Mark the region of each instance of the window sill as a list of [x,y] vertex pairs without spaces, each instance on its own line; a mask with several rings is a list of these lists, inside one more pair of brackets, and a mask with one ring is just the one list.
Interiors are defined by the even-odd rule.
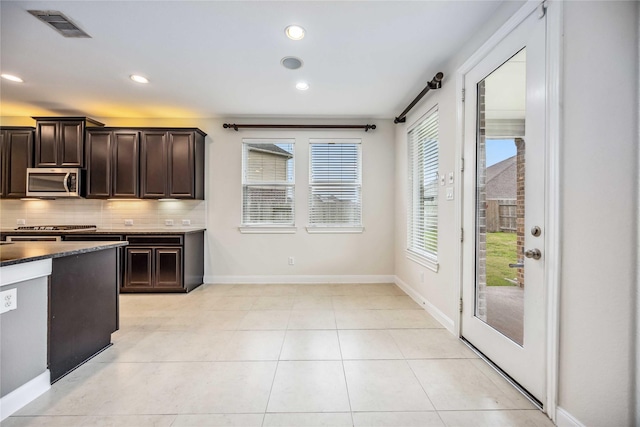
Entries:
[[427,268],[437,273],[439,269],[439,263],[433,260],[417,254],[407,250],[406,253],[408,259],[417,263],[422,266]]
[[297,232],[297,227],[293,226],[240,226],[238,228],[241,233],[246,234],[293,234]]
[[331,233],[335,234],[350,233],[361,233],[364,231],[364,227],[360,226],[359,227],[321,226],[307,226],[306,229],[308,233],[312,234]]

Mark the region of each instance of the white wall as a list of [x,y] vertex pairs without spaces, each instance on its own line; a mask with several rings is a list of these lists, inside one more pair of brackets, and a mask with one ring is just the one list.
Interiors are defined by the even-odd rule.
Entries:
[[565,2],[564,21],[565,42],[563,94],[564,98],[564,134],[562,150],[562,254],[560,328],[559,405],[585,425],[633,425],[633,411],[634,333],[635,291],[637,207],[637,176],[638,18],[636,2]]
[[[209,253],[207,276],[214,281],[279,281],[302,280],[318,281],[331,280],[390,280],[394,272],[393,257],[394,190],[393,185],[394,169],[393,124],[388,120],[328,120],[323,122],[354,124],[376,123],[377,127],[375,131],[253,130],[234,131],[222,129],[222,121],[215,121],[206,129],[213,143],[209,145],[208,165],[210,174],[208,180],[209,219],[208,223]],[[238,231],[241,215],[241,146],[243,137],[258,138],[295,138],[295,169],[296,195],[295,214],[297,230],[296,234],[242,234]],[[362,138],[363,178],[362,195],[364,232],[360,234],[310,234],[306,231],[308,208],[309,138]],[[237,118],[228,122],[256,123],[275,122],[262,119]],[[280,120],[281,123],[309,123],[311,120]],[[287,260],[289,256],[295,257],[295,266],[288,266]],[[347,278],[337,276],[369,276]],[[299,276],[317,276],[304,279]]]

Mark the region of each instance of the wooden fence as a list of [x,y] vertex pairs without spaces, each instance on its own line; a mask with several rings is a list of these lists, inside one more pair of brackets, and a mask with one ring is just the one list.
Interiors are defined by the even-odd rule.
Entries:
[[516,220],[517,216],[516,211],[516,199],[491,199],[487,201],[486,220],[487,232],[505,232],[516,233]]

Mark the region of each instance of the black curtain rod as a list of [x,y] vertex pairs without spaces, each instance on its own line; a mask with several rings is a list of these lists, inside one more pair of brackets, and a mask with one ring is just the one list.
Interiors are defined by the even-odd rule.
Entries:
[[406,115],[422,98],[422,97],[432,89],[437,89],[441,88],[442,78],[443,80],[444,75],[442,72],[438,72],[434,77],[427,85],[399,116],[394,119],[394,124],[401,123],[406,123]]
[[251,129],[261,128],[264,129],[364,129],[366,133],[369,130],[376,130],[376,124],[356,125],[285,125],[263,124],[234,124],[224,123],[222,128],[229,129],[233,129],[237,131],[242,128]]

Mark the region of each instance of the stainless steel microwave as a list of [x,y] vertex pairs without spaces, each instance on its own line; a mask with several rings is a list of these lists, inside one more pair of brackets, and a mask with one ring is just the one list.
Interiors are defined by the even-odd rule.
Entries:
[[27,168],[27,189],[26,193],[27,197],[43,197],[60,198],[67,197],[74,198],[82,197],[82,170],[78,168]]

